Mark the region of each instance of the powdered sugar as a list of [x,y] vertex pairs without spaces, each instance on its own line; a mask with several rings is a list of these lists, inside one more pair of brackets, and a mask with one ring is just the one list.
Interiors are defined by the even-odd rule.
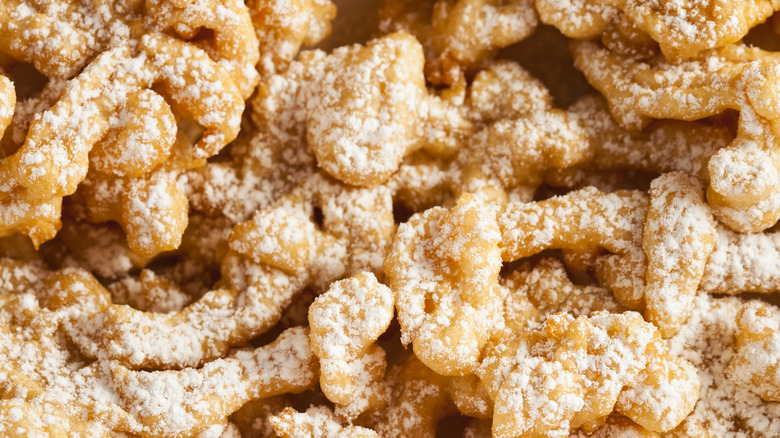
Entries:
[[690,319],[669,342],[671,353],[687,359],[697,368],[701,382],[701,392],[699,400],[693,412],[680,427],[681,434],[694,435],[704,432],[740,437],[755,436],[765,437],[774,436],[780,433],[780,404],[763,402],[747,388],[735,381],[728,371],[728,366],[736,352],[735,337],[737,333],[736,316],[741,307],[741,301],[735,298],[717,299],[704,295],[700,295],[694,300],[695,305]]

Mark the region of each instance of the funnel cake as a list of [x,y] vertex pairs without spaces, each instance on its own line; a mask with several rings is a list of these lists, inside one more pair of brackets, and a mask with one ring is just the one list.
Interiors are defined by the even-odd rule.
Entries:
[[[204,131],[190,152],[195,159],[202,159],[214,155],[237,135],[246,97],[251,93],[258,79],[254,66],[258,60],[257,43],[246,6],[238,2],[226,2],[218,15],[208,1],[185,4],[164,1],[118,5],[102,9],[90,4],[61,10],[53,6],[31,6],[23,2],[5,5],[4,38],[0,49],[19,61],[30,62],[53,81],[70,80],[49,108],[32,120],[26,137],[15,152],[1,160],[0,169],[6,182],[1,196],[6,209],[17,212],[4,226],[10,231],[26,231],[37,245],[53,237],[60,227],[59,210],[62,197],[73,193],[88,173],[91,150],[96,147],[93,167],[109,174],[137,177],[147,174],[168,159],[176,134],[171,104],[179,117],[186,116],[202,126]],[[159,246],[137,243],[139,252],[147,255],[176,248],[176,238]],[[194,38],[196,29],[211,29],[213,37],[200,39],[197,45],[183,40]],[[74,46],[50,53],[54,41],[66,38]],[[133,150],[116,147],[118,142],[126,145],[129,138],[134,139]],[[139,230],[126,225],[126,230],[133,240]],[[181,39],[165,34],[169,29],[177,31]],[[143,112],[148,115],[145,123],[138,116]],[[47,211],[40,211],[39,205],[48,205]]]
[[780,435],[780,234],[777,228],[780,170],[775,137],[777,59],[772,49],[775,1],[535,0],[378,0],[375,7],[339,0],[128,0],[119,2],[10,0],[0,5],[0,436],[225,438],[316,437],[699,437],[775,438]]
[[692,2],[660,2],[649,0],[570,1],[536,0],[536,5],[542,22],[553,25],[567,36],[580,39],[589,39],[600,36],[606,45],[615,38],[613,34],[619,34],[618,38],[638,41],[644,38],[638,34],[643,33],[657,43],[665,58],[675,62],[695,57],[703,51],[724,46],[738,41],[744,37],[751,28],[767,19],[780,7],[778,3],[770,0],[752,1],[733,1],[711,0]]
[[780,216],[779,197],[776,189],[778,176],[774,129],[777,107],[773,100],[777,58],[772,53],[738,44],[704,52],[696,58],[677,65],[670,63],[661,57],[640,61],[612,52],[592,42],[578,42],[572,45],[576,63],[593,85],[607,97],[612,113],[623,126],[640,128],[652,118],[667,118],[687,120],[696,120],[721,113],[727,109],[740,110],[739,124],[736,138],[726,147],[720,150],[710,158],[708,166],[710,183],[707,195],[708,201],[717,217],[732,229],[744,233],[762,231],[775,223]]
[[525,39],[533,32],[538,22],[537,15],[530,0],[495,1],[491,0],[429,0],[421,1],[399,0],[385,0],[380,11],[379,31],[385,33],[403,30],[412,34],[424,45],[426,56],[425,77],[434,84],[452,85],[461,80],[465,70],[472,70],[485,60],[490,58],[499,49]]

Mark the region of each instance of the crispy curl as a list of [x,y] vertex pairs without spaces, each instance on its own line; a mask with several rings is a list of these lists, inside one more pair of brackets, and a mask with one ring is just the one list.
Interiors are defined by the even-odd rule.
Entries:
[[747,234],[736,233],[719,225],[717,232],[715,249],[707,261],[703,277],[699,286],[700,290],[713,294],[735,294],[745,292],[772,293],[780,291],[780,234],[776,232],[770,232]]
[[643,295],[646,258],[641,248],[642,226],[646,218],[647,206],[647,196],[640,192],[619,191],[609,194],[600,192],[593,188],[586,188],[566,195],[528,204],[509,203],[499,217],[499,224],[503,238],[501,242],[503,261],[511,261],[533,255],[546,249],[556,248],[579,252],[591,253],[601,247],[610,253],[596,258],[596,272],[605,285],[611,288],[622,305],[635,309],[641,307]]
[[[502,232],[503,260],[510,261],[535,254],[545,249],[555,248],[581,254],[592,254],[584,265],[593,269],[600,280],[613,291],[621,304],[633,309],[644,309],[646,318],[658,326],[665,337],[673,335],[690,314],[695,294],[705,273],[708,259],[716,246],[716,225],[703,198],[698,180],[681,172],[664,174],[652,181],[649,200],[640,192],[619,191],[608,195],[589,188],[535,203],[524,204],[514,203],[508,204],[498,219]],[[609,251],[606,255],[596,253],[599,248]]]
[[[169,437],[190,436],[214,427],[227,428],[227,416],[248,401],[291,392],[296,393],[312,388],[318,380],[318,364],[310,349],[308,331],[300,327],[287,330],[266,346],[238,351],[226,357],[207,362],[202,367],[163,371],[132,370],[115,361],[101,359],[86,362],[69,350],[62,336],[67,329],[58,323],[79,312],[89,312],[107,305],[110,297],[97,281],[84,271],[72,269],[51,272],[36,264],[0,259],[0,282],[5,292],[0,299],[4,312],[13,311],[16,316],[0,321],[0,343],[4,360],[0,367],[4,378],[1,384],[3,428],[14,425],[52,434],[65,426],[75,436],[101,436],[122,433]],[[25,419],[18,417],[19,411],[43,414]],[[166,393],[165,402],[155,398],[159,391]]]
[[465,69],[474,69],[480,62],[494,55],[497,50],[522,40],[529,36],[536,27],[538,20],[530,0],[497,1],[493,0],[429,0],[421,1],[399,0],[385,0],[379,13],[380,17],[379,30],[384,33],[402,30],[412,33],[423,43],[426,53],[426,77],[432,84],[451,85],[460,80]]
[[383,380],[386,366],[385,351],[376,344],[377,338],[386,331],[394,315],[394,297],[391,290],[377,281],[372,273],[360,273],[355,276],[332,283],[328,290],[317,298],[309,308],[310,337],[313,351],[320,361],[320,387],[329,400],[339,405],[336,411],[352,419],[364,411],[381,409],[386,404],[387,395]]
[[260,46],[261,59],[257,67],[263,77],[284,71],[297,54],[302,46],[313,46],[331,34],[331,22],[336,16],[336,5],[329,0],[248,0],[247,4]]
[[691,312],[693,300],[704,272],[707,261],[715,246],[716,224],[704,200],[699,180],[681,173],[667,173],[652,181],[650,191],[650,202],[642,232],[642,244],[647,260],[645,299],[646,306],[645,317],[658,326],[663,336],[668,337],[677,332]]
[[[549,316],[540,329],[505,338],[487,351],[479,371],[480,378],[485,382],[495,404],[493,436],[559,436],[572,428],[587,427],[594,421],[608,414],[615,408],[643,426],[667,431],[673,428],[692,410],[698,396],[699,384],[691,364],[668,355],[667,348],[656,329],[633,311],[618,315],[599,311],[590,317],[561,314]],[[654,405],[648,406],[648,400],[664,400],[664,409],[653,412]],[[654,362],[660,363],[654,370],[662,374],[642,374],[645,367]],[[683,387],[678,384],[679,370],[683,370],[688,379]],[[620,397],[629,398],[634,403],[626,405]],[[645,392],[634,397],[632,390]]]
[[383,437],[400,438],[415,435],[424,438],[434,438],[436,434],[436,427],[439,421],[449,413],[454,411],[452,404],[447,396],[445,378],[434,372],[423,364],[416,356],[410,355],[394,370],[391,377],[393,392],[390,403],[371,426]]
[[446,128],[460,146],[452,160],[443,160],[421,152],[403,163],[391,181],[399,199],[416,211],[421,209],[418,205],[434,205],[448,202],[464,193],[476,193],[498,200],[529,200],[542,181],[558,186],[575,187],[597,170],[609,172],[631,170],[662,173],[680,170],[708,180],[707,165],[710,157],[732,140],[734,136],[728,128],[716,127],[699,122],[659,121],[640,131],[627,130],[614,121],[603,98],[588,94],[565,111],[554,107],[551,96],[544,86],[516,63],[498,60],[478,73],[465,95],[464,104],[456,104],[451,100],[444,100],[451,110],[460,110],[465,115],[464,122],[452,123]]
[[626,310],[608,289],[594,285],[576,285],[570,279],[562,262],[558,258],[546,257],[535,263],[527,263],[501,279],[501,283],[507,290],[504,306],[505,329],[515,332],[526,330],[540,324],[549,315],[565,312],[574,316],[587,315],[596,311],[603,310],[613,313],[620,313]]
[[436,207],[414,217],[400,226],[391,251],[385,262],[385,271],[391,288],[395,293],[403,343],[413,343],[413,350],[423,363],[442,375],[465,375],[474,369],[501,307],[498,273],[501,266],[499,243],[500,236],[494,210],[476,196],[465,194],[451,210]]
[[713,155],[708,162],[710,184],[707,190],[708,201],[719,220],[734,230],[742,232],[755,232],[763,230],[774,224],[780,216],[780,193],[777,182],[780,177],[778,151],[774,144],[779,105],[774,102],[777,86],[776,69],[777,59],[772,53],[739,45],[733,45],[705,52],[696,58],[677,65],[658,57],[645,61],[638,61],[612,52],[592,42],[578,42],[573,44],[575,63],[585,74],[591,84],[604,94],[609,102],[612,113],[623,126],[642,127],[652,118],[668,118],[686,120],[696,120],[719,114],[728,109],[740,111],[738,135],[730,144]]
[[[258,81],[253,67],[259,58],[248,12],[242,2],[227,1],[206,9],[206,0],[194,3],[147,2],[135,11],[123,3],[100,9],[91,4],[73,5],[68,8],[12,2],[0,17],[0,26],[8,29],[12,40],[0,40],[0,51],[8,50],[11,56],[33,63],[45,74],[54,78],[38,114],[30,121],[27,133],[17,150],[0,161],[0,173],[4,182],[0,192],[0,201],[7,212],[0,226],[2,233],[20,232],[29,235],[37,245],[53,237],[60,226],[61,197],[73,194],[91,168],[113,176],[142,178],[167,165],[177,134],[176,120],[181,117],[193,120],[204,129],[187,153],[194,160],[201,160],[213,155],[237,136],[245,99]],[[175,248],[183,227],[172,226],[168,232],[176,236],[162,240],[161,248],[145,248],[137,252],[145,255]],[[49,39],[58,35],[77,47],[67,54]],[[195,29],[212,30],[214,39],[195,38]],[[188,42],[166,34],[170,28],[196,42]],[[18,20],[26,21],[39,33],[19,26]],[[57,86],[77,72],[77,76],[62,86]],[[47,53],[54,46],[60,53]],[[146,202],[138,190],[140,203]],[[19,118],[30,116],[24,110]],[[27,123],[20,119],[19,128]]]
[[140,178],[125,178],[94,172],[89,175],[80,188],[78,198],[82,199],[87,211],[87,218],[93,222],[116,221],[126,234],[129,248],[138,258],[147,260],[160,253],[178,248],[188,223],[188,204],[186,196],[175,180],[175,175],[167,172],[155,172]]
[[10,0],[0,10],[0,51],[20,61],[32,63],[38,71],[51,78],[69,79],[84,68],[98,54],[126,44],[135,45],[147,34],[176,33],[183,40],[188,40],[204,49],[227,70],[245,98],[249,96],[257,81],[258,75],[254,68],[259,59],[258,46],[247,7],[239,0],[200,0],[192,2],[173,0],[158,0],[119,2],[108,5],[90,2],[66,5],[18,0]]
[[291,408],[287,408],[269,419],[277,435],[283,438],[379,438],[378,434],[372,430],[359,426],[342,426],[331,410],[324,406],[317,407],[313,406],[302,413]]
[[[145,312],[128,306],[109,303],[81,318],[74,320],[68,331],[74,342],[83,353],[91,357],[101,357],[105,354],[127,366],[135,368],[196,366],[226,353],[231,346],[238,345],[267,331],[279,321],[283,311],[304,288],[312,287],[320,291],[339,278],[368,269],[381,274],[381,264],[395,230],[389,196],[377,196],[375,189],[352,189],[342,193],[334,193],[316,177],[299,190],[290,194],[274,207],[259,211],[252,220],[235,225],[228,239],[229,249],[220,261],[222,279],[200,298],[178,311],[166,314]],[[321,206],[324,218],[322,228],[314,220],[314,205]],[[167,351],[155,348],[161,338],[178,347]]]
[[730,372],[736,381],[748,387],[765,401],[776,402],[780,401],[780,310],[776,307],[769,304],[754,301],[744,305],[737,316],[736,353],[730,365]]
[[317,159],[318,165],[335,178],[352,185],[369,186],[385,181],[397,167],[403,157],[419,146],[421,124],[419,120],[427,95],[422,71],[423,57],[419,43],[407,33],[399,32],[371,41],[365,46],[354,45],[337,49],[328,56],[320,51],[303,52],[299,60],[283,73],[272,76],[260,84],[258,93],[253,99],[255,124],[269,126],[269,119],[280,118],[278,113],[294,115],[292,119],[281,119],[292,126],[285,126],[285,131],[304,133],[307,148]]
[[541,21],[554,26],[570,38],[589,39],[600,36],[607,45],[617,32],[621,38],[639,40],[637,33],[646,34],[655,41],[666,58],[675,61],[694,57],[705,50],[724,46],[738,41],[744,37],[753,26],[762,22],[772,15],[779,5],[771,0],[743,1],[708,0],[695,2],[660,2],[649,0],[572,1],[536,0],[536,5]]

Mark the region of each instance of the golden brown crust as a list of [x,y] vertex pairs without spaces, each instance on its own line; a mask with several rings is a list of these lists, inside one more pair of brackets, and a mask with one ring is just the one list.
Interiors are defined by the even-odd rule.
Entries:
[[[775,229],[780,161],[776,155],[777,58],[769,51],[771,24],[749,34],[752,49],[736,41],[774,10],[775,2],[610,0],[469,0],[383,1],[375,36],[346,47],[300,51],[302,46],[332,47],[337,39],[326,40],[337,7],[329,0],[81,0],[77,2],[13,0],[0,4],[0,436],[317,437],[620,437],[699,436],[772,437],[780,434],[779,344],[780,234]],[[596,90],[568,85],[584,82],[576,66]],[[568,41],[575,59],[561,55]]]

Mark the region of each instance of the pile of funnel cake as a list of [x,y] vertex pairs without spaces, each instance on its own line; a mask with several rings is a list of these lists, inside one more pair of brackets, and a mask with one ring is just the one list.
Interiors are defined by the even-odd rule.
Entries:
[[[780,435],[780,88],[780,55],[770,50],[780,36],[780,2],[760,0],[382,0],[371,40],[326,51],[312,48],[329,37],[337,7],[328,0],[3,0],[0,14],[0,435],[98,437],[502,437],[775,437]],[[576,94],[566,85],[585,78]]]

